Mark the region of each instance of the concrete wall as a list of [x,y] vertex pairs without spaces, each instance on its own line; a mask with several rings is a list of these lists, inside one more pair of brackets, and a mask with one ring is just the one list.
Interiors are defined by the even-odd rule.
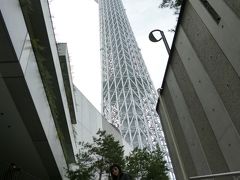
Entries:
[[207,1],[214,10],[215,14],[207,8],[201,1],[189,0],[184,4],[171,50],[169,60],[169,65],[166,72],[163,85],[159,100],[158,113],[160,114],[171,155],[177,179],[181,180],[193,176],[227,172],[240,170],[240,120],[240,38],[239,34],[240,26],[239,9],[240,4],[237,0],[227,1],[222,0],[214,1]]
[[99,129],[104,130],[105,130],[107,134],[112,134],[115,139],[119,141],[121,145],[124,145],[124,149],[126,156],[132,150],[131,146],[126,142],[123,140],[119,130],[111,124],[104,118],[103,118],[101,114],[89,101],[75,86],[74,90],[76,102],[76,111],[77,123],[78,124],[74,125],[76,140],[77,143],[81,141],[88,142],[92,143],[91,142],[93,141],[92,137],[97,135],[96,134]]
[[92,137],[95,136],[96,136],[97,131],[100,129],[102,129],[102,117],[100,113],[98,111],[88,100],[76,87],[74,87],[74,91],[76,102],[76,113],[77,123],[78,124],[74,125],[76,140],[78,142],[82,141],[87,142],[92,142]]

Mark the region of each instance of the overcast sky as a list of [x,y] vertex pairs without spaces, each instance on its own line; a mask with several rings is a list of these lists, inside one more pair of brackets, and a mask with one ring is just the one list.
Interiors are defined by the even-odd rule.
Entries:
[[[101,112],[101,70],[99,32],[99,21],[98,4],[93,0],[50,0],[50,4],[52,16],[57,42],[66,42],[68,45],[68,49],[69,53],[73,79],[74,83],[96,108]],[[175,27],[176,21],[176,16],[173,15],[173,12],[168,9],[159,9],[158,6],[161,0],[123,0],[124,6],[137,41],[142,53],[144,60],[153,82],[155,89],[158,89],[161,85],[168,56],[165,48],[163,42],[153,43],[148,40],[148,36],[149,32],[155,29],[160,29],[164,31],[170,46],[170,48],[174,33],[168,32],[168,30]]]

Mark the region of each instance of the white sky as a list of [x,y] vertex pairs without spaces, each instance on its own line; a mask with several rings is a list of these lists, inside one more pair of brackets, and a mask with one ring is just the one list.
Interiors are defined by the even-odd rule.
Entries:
[[[101,70],[99,32],[99,23],[98,4],[93,0],[50,0],[50,4],[52,16],[57,42],[66,42],[68,45],[68,49],[69,53],[73,79],[74,83],[96,108],[101,112]],[[155,43],[149,41],[148,36],[149,32],[155,29],[160,29],[164,31],[170,47],[174,33],[168,32],[168,30],[175,27],[176,22],[176,16],[173,15],[173,12],[168,9],[159,9],[160,0],[123,0],[124,6],[137,41],[142,53],[144,60],[156,89],[158,89],[161,85],[168,57],[167,52],[162,41]]]

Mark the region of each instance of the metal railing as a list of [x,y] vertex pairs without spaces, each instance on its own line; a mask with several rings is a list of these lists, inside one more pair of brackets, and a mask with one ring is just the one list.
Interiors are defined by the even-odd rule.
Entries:
[[198,176],[190,177],[189,180],[199,180],[213,178],[217,180],[218,178],[227,177],[231,177],[235,180],[240,180],[240,171],[233,171],[235,172],[230,172],[222,173],[214,174],[206,175]]

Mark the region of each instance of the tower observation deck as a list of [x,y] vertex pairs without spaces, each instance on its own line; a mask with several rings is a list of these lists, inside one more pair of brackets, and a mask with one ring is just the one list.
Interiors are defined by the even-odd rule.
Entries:
[[123,5],[121,0],[98,0],[100,21],[100,46],[102,66],[102,113],[107,120],[119,129],[123,138],[133,147],[143,148],[146,147],[150,150],[155,149],[157,143],[165,154],[164,157],[170,170],[169,176],[173,179],[175,179],[172,171],[172,167],[162,128],[159,117],[155,110],[157,99],[156,91],[151,80],[133,33],[130,25]]

